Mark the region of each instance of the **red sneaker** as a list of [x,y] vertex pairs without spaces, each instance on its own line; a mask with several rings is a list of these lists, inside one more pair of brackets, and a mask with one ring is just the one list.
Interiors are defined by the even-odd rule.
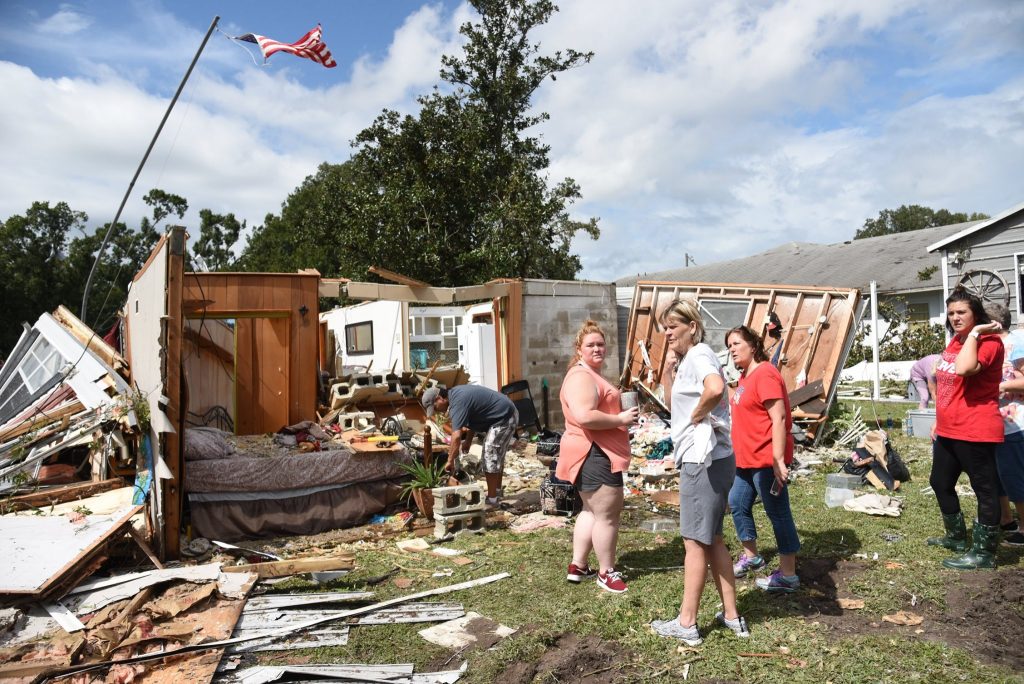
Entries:
[[578,567],[574,563],[569,563],[566,580],[573,583],[579,583],[584,580],[594,578],[598,573],[588,566]]
[[614,593],[623,593],[627,591],[628,587],[624,581],[621,574],[613,569],[609,569],[607,573],[602,572],[598,573],[597,582],[598,586],[607,591]]

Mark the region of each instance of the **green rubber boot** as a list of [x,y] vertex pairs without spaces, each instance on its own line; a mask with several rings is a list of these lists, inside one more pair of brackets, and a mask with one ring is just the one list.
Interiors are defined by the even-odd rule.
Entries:
[[1000,530],[998,525],[991,526],[983,525],[976,521],[973,530],[973,548],[962,556],[943,560],[942,564],[947,568],[964,570],[995,567],[995,554],[998,547]]
[[927,545],[941,546],[950,550],[958,552],[965,552],[972,547],[968,539],[965,522],[962,511],[954,514],[943,514],[942,517],[946,533],[944,537],[931,537],[926,540]]

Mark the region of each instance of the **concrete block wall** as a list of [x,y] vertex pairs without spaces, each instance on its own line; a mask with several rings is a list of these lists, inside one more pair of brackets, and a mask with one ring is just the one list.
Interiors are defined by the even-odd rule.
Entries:
[[561,384],[574,351],[575,336],[583,322],[589,318],[597,322],[605,332],[608,350],[603,374],[612,384],[617,384],[620,371],[618,329],[615,285],[608,283],[573,281],[525,280],[523,291],[523,313],[521,343],[523,377],[529,381],[538,414],[543,425],[544,417],[542,409],[542,382],[546,377],[549,387],[548,428],[561,431],[565,426],[559,399]]

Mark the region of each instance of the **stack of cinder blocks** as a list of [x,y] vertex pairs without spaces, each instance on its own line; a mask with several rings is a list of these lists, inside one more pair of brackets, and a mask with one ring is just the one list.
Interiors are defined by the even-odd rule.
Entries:
[[463,532],[482,533],[484,529],[484,519],[485,493],[483,488],[477,484],[450,487],[432,488],[434,500],[433,512],[435,520],[434,536],[439,539],[448,538]]

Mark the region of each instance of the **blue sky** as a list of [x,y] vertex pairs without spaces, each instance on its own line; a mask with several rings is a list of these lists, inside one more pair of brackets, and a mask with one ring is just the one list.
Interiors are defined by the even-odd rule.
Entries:
[[[533,105],[552,116],[537,131],[551,147],[551,182],[571,175],[583,189],[573,214],[600,217],[601,239],[580,238],[574,246],[584,265],[583,277],[602,280],[680,266],[687,252],[700,264],[747,255],[789,241],[842,242],[882,209],[909,203],[994,214],[1023,201],[1024,114],[1024,3],[1001,0],[862,0],[856,4],[839,0],[561,0],[559,14],[535,35],[547,52],[568,47],[596,52],[593,62],[543,86]],[[0,188],[0,218],[23,212],[34,201],[63,201],[88,213],[93,226],[109,221],[187,65],[215,13],[225,34],[252,32],[292,42],[319,22],[339,67],[331,69],[281,53],[261,67],[220,32],[213,35],[124,212],[130,222],[146,212],[141,196],[152,186],[182,195],[191,203],[185,224],[197,231],[199,208],[230,211],[258,226],[320,162],[342,162],[350,153],[349,141],[384,108],[414,112],[415,98],[436,84],[441,55],[459,52],[458,26],[474,15],[465,3],[403,0],[274,3],[181,1],[63,2],[1,0],[0,10]]]

